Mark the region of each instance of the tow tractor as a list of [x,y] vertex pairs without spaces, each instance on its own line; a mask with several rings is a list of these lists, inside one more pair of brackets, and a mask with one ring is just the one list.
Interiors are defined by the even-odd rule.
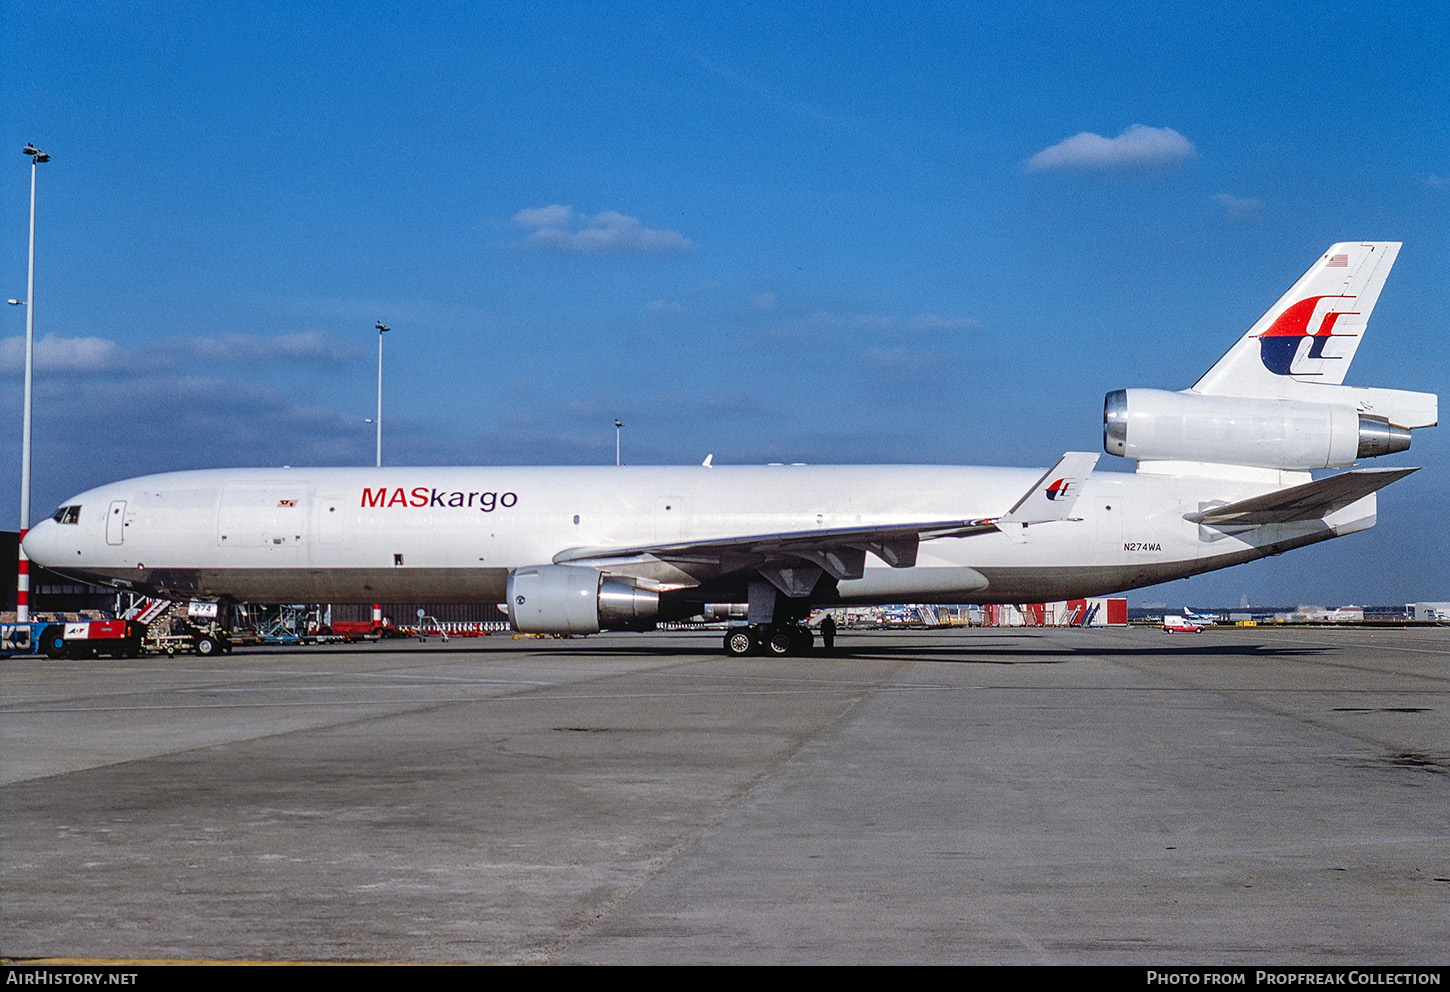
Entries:
[[55,659],[93,657],[104,654],[114,657],[135,657],[141,654],[146,629],[144,624],[122,619],[65,620],[61,619],[0,624],[0,654],[45,655]]

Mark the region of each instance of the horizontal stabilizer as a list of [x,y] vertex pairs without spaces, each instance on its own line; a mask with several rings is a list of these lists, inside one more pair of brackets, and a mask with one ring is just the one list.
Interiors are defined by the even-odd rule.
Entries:
[[1323,518],[1418,470],[1413,468],[1355,470],[1275,492],[1185,515],[1185,519],[1210,526],[1269,524]]

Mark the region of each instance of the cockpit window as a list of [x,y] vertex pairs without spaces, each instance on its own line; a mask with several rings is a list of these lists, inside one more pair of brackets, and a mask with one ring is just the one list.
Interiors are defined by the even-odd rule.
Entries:
[[52,518],[55,522],[62,524],[77,524],[79,520],[79,516],[81,509],[80,505],[61,506],[54,514]]

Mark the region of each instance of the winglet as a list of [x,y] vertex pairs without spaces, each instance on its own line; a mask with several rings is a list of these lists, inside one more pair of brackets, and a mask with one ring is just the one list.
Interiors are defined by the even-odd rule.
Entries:
[[996,527],[1015,541],[1025,540],[1025,529],[1030,525],[1068,519],[1085,481],[1095,467],[1100,454],[1095,452],[1066,452],[1017,502],[1007,513],[995,521]]

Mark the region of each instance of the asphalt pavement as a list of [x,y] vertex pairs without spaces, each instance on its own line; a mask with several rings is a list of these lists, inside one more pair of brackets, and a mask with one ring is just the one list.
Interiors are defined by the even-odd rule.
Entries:
[[1150,629],[841,632],[834,657],[729,659],[717,634],[668,633],[240,650],[222,657],[0,661],[0,956],[19,958],[574,963],[830,963],[1418,965],[1450,962],[1450,630],[1258,628],[1171,635]]

